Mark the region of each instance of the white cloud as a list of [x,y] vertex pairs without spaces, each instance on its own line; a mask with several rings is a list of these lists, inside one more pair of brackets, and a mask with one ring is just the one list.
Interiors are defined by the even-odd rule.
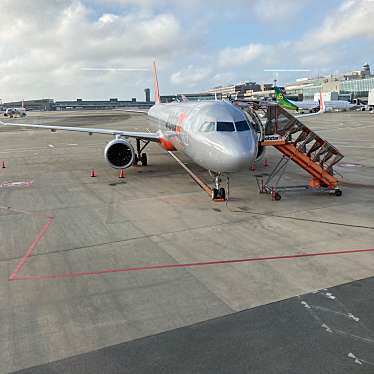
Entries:
[[209,79],[212,72],[213,71],[209,68],[202,67],[198,67],[191,65],[184,69],[176,72],[171,75],[170,79],[173,84],[178,85],[184,85],[193,86]]
[[[189,53],[192,46],[198,44],[194,33],[185,33],[180,21],[174,14],[164,12],[155,14],[147,12],[125,12],[121,14],[95,14],[94,10],[78,0],[35,0],[28,2],[17,0],[3,0],[1,8],[4,15],[0,24],[0,96],[4,101],[8,99],[46,97],[69,98],[79,96],[87,98],[104,98],[115,95],[122,97],[127,93],[128,97],[135,95],[143,96],[143,90],[150,82],[151,74],[145,73],[81,72],[80,68],[93,66],[98,67],[110,66],[125,67],[150,66],[153,59],[157,59],[161,66],[166,66],[174,59]],[[134,87],[140,76],[146,79],[141,87]],[[124,79],[123,85],[118,83],[119,79]]]
[[328,15],[321,26],[315,31],[307,35],[304,40],[305,44],[313,47],[314,45],[321,46],[343,42],[359,37],[373,39],[374,35],[374,0],[348,0],[343,2],[343,3],[337,11],[331,15]]
[[250,44],[248,45],[237,48],[226,48],[220,51],[218,59],[219,65],[223,67],[232,66],[244,65],[258,58],[265,52],[266,48],[263,44]]
[[274,22],[293,18],[304,8],[308,5],[315,6],[310,0],[270,0],[258,0],[251,2],[251,6],[252,6],[258,18],[263,21],[268,22]]
[[[259,30],[258,20],[282,26],[281,20],[287,23],[289,35],[296,15],[307,17],[307,7],[313,10],[316,6],[312,0],[258,0],[254,2],[242,0],[232,3],[222,0],[190,1],[156,0],[0,0],[3,17],[0,24],[0,99],[35,98],[39,97],[103,99],[111,97],[128,98],[134,96],[143,97],[143,88],[151,86],[151,74],[147,72],[82,71],[81,67],[148,67],[155,57],[160,67],[159,78],[162,92],[166,94],[177,86],[179,91],[204,90],[214,85],[243,80],[272,79],[262,73],[264,68],[307,68],[335,70],[343,65],[353,67],[369,60],[373,52],[374,18],[374,2],[370,0],[345,0],[325,16],[322,22],[314,24],[312,31],[296,35],[290,40],[283,40],[272,44],[268,42],[268,31],[261,35],[251,32],[251,23],[256,24],[254,30]],[[219,26],[222,30],[231,21],[233,26],[225,30],[225,37],[215,35]],[[243,30],[241,22],[248,22],[248,33],[237,35],[237,29]],[[238,40],[243,40],[247,35],[249,39],[238,46]]]

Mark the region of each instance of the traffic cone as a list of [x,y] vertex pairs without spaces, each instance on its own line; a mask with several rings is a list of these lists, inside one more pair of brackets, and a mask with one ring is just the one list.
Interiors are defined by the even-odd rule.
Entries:
[[91,173],[91,177],[96,177],[96,174],[95,169],[92,169]]
[[124,169],[120,169],[119,178],[125,178],[126,177]]
[[253,162],[250,169],[252,171],[256,171],[256,164],[257,163]]
[[268,162],[266,158],[265,157],[264,163],[264,167],[268,167]]
[[5,163],[6,162],[2,161],[2,168],[6,168]]

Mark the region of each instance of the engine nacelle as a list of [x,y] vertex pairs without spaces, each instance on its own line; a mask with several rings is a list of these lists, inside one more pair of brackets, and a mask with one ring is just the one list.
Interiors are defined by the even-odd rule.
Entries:
[[108,143],[104,151],[104,155],[108,163],[114,168],[118,169],[122,169],[127,168],[133,165],[134,160],[135,156],[135,152],[133,147],[130,142],[124,139],[115,139]]

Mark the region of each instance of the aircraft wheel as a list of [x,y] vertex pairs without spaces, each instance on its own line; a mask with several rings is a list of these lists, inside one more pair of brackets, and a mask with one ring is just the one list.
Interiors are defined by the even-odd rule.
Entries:
[[214,187],[211,191],[211,196],[212,200],[216,200],[218,195],[218,190],[215,188]]
[[138,165],[139,160],[137,155],[135,154],[134,156],[133,165]]
[[146,153],[142,153],[140,159],[140,160],[142,164],[142,166],[147,166],[148,164],[147,159],[147,155]]
[[276,201],[282,200],[281,199],[281,195],[279,193],[275,193],[274,198]]
[[223,200],[225,200],[225,189],[221,187],[218,191],[218,197]]
[[336,189],[335,192],[335,196],[339,196],[338,197],[342,196],[342,191],[340,189]]

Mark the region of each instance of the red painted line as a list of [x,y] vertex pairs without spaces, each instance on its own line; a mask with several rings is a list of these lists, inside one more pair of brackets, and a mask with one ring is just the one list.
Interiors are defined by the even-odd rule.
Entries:
[[15,280],[17,276],[17,275],[25,264],[35,248],[47,232],[50,225],[53,221],[53,217],[48,217],[48,221],[42,228],[37,235],[23,256],[18,263],[15,269],[9,278],[9,280]]
[[121,273],[135,271],[140,271],[161,269],[182,268],[203,266],[225,264],[243,263],[250,262],[276,260],[293,259],[300,258],[348,254],[361,253],[374,252],[374,248],[369,249],[345,250],[336,251],[313,253],[306,253],[290,255],[247,258],[210,261],[189,263],[173,264],[168,264],[148,265],[140,267],[117,268],[107,269],[97,271],[77,272],[72,272],[56,274],[36,275],[14,277],[8,280],[41,280],[58,279],[75,277],[86,276],[93,276],[111,273]]

